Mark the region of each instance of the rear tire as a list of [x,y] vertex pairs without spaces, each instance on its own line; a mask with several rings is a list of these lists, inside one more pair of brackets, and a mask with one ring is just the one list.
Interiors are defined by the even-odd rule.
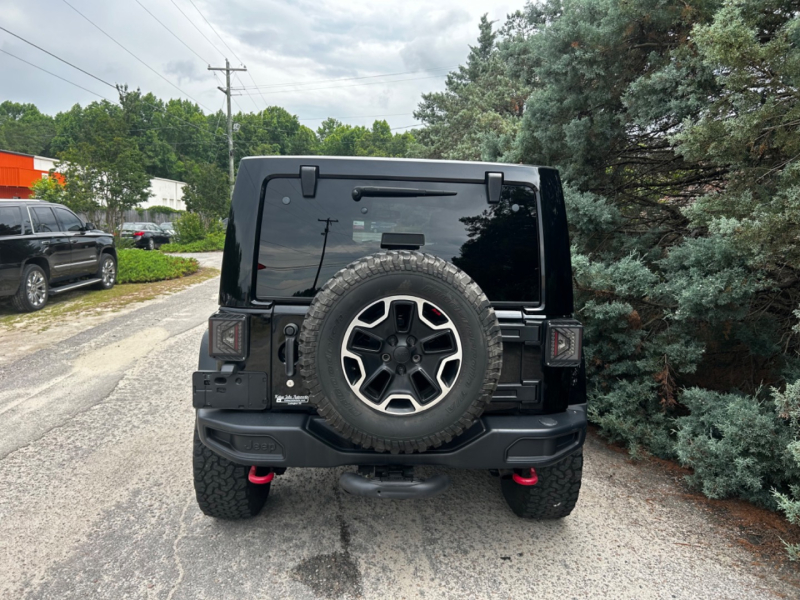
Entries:
[[536,469],[539,483],[529,486],[519,485],[509,477],[501,480],[502,491],[508,505],[516,515],[523,518],[544,520],[564,518],[572,512],[578,499],[581,485],[583,458],[583,452],[581,448],[553,466]]
[[18,311],[25,312],[31,312],[40,310],[45,307],[49,298],[49,284],[46,273],[43,268],[35,264],[29,264],[24,268],[18,292],[12,297],[12,304]]
[[147,249],[152,251],[153,250],[155,249],[155,243],[153,239],[154,238],[150,238],[147,243]]
[[248,482],[249,467],[236,464],[214,453],[201,442],[195,428],[193,460],[194,484],[198,505],[204,514],[219,519],[234,520],[252,518],[260,512],[267,499],[271,483],[259,485]]

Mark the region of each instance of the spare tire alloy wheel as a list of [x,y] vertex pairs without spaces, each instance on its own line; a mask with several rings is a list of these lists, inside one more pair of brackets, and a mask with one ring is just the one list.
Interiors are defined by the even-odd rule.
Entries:
[[309,400],[337,433],[363,448],[394,452],[421,452],[444,443],[465,431],[480,415],[492,396],[500,375],[502,352],[499,324],[490,303],[474,281],[454,265],[438,257],[411,251],[391,251],[364,257],[341,270],[317,292],[304,321],[299,338],[300,370],[309,393]]
[[342,365],[349,385],[355,395],[372,408],[386,413],[400,415],[427,410],[439,403],[453,387],[461,369],[462,357],[460,336],[444,310],[418,297],[402,295],[385,298],[373,303],[354,319],[345,333],[342,349]]

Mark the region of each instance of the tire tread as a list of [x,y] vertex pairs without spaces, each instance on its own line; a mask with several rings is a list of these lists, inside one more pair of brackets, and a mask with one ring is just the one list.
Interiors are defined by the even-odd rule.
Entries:
[[196,429],[194,433],[193,464],[194,485],[198,504],[202,512],[209,516],[221,519],[232,520],[251,518],[258,514],[266,501],[271,484],[257,485],[251,484],[248,479],[249,467],[236,464],[214,453],[201,442]]
[[502,492],[508,505],[516,515],[523,518],[544,520],[564,518],[571,513],[577,502],[581,486],[583,459],[583,452],[581,448],[553,466],[536,469],[539,480],[534,486],[525,486],[515,483],[510,477],[501,481]]

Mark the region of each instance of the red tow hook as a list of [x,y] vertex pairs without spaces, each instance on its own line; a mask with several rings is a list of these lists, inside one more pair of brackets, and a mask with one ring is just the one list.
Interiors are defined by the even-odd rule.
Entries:
[[258,476],[256,473],[257,466],[252,466],[249,472],[248,479],[251,483],[256,484],[269,484],[273,480],[275,475],[274,471],[270,470],[269,474],[262,476]]
[[513,481],[520,485],[527,486],[532,486],[538,483],[538,477],[534,468],[530,468],[529,477],[523,477],[520,473],[514,472],[512,476]]

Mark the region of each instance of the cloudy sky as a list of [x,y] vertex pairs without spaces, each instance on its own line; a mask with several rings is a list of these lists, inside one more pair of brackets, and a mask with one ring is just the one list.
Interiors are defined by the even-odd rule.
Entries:
[[[210,113],[222,108],[225,96],[215,88],[225,80],[206,70],[208,63],[220,67],[227,56],[234,66],[247,65],[248,73],[239,73],[231,85],[243,95],[234,98],[234,110],[255,111],[270,105],[283,106],[313,129],[328,115],[352,124],[368,124],[378,116],[397,128],[415,124],[412,114],[423,92],[442,90],[445,73],[465,60],[469,45],[476,42],[481,14],[503,23],[507,14],[523,7],[524,0],[510,1],[481,0],[395,1],[367,0],[35,0],[0,0],[1,26],[106,81],[137,87],[163,98],[180,96],[194,100]],[[0,52],[0,99],[34,103],[49,115],[94,100],[98,97]],[[112,100],[116,91],[0,30],[0,49]],[[100,27],[93,26],[69,5]],[[138,60],[110,39],[127,48]]]

